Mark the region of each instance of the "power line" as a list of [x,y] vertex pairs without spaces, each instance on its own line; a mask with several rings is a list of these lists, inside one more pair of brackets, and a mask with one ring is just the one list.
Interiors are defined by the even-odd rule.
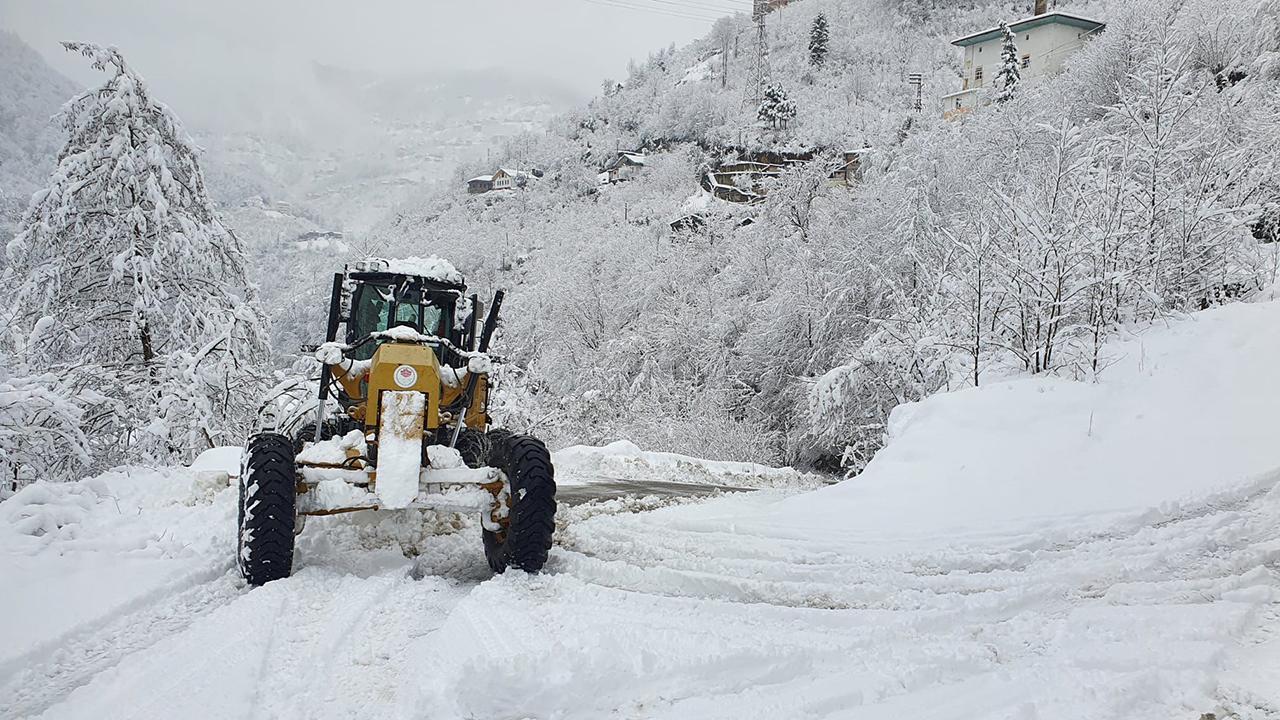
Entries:
[[[701,12],[706,11],[730,14],[738,12],[743,12],[750,7],[750,3],[744,6],[736,6],[729,8],[695,0],[690,0],[683,2],[676,0],[647,0],[650,2],[658,3],[664,5]],[[635,0],[638,2],[643,2],[646,0]]]
[[719,15],[710,12],[697,9],[692,9],[656,6],[644,4],[636,0],[585,0],[588,2],[653,14],[702,20],[712,22],[719,19]]
[[752,7],[752,2],[748,0],[647,0],[650,2],[687,7],[706,9],[723,12],[731,12],[744,11]]
[[640,6],[627,4],[622,0],[584,0],[584,2],[603,6],[626,9],[671,17],[699,20],[707,22],[714,22],[719,20],[720,16],[703,15],[690,12],[683,12],[672,9],[648,6]]

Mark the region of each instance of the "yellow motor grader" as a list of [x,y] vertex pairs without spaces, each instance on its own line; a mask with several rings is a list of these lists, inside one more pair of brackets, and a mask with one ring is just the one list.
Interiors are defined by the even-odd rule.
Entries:
[[550,547],[556,509],[554,471],[546,445],[532,437],[489,428],[488,399],[491,388],[488,350],[503,297],[498,290],[482,327],[476,327],[482,307],[476,295],[467,295],[463,277],[444,259],[363,260],[333,278],[325,343],[314,350],[321,367],[314,415],[307,412],[300,423],[279,422],[250,437],[241,462],[237,565],[248,582],[256,586],[291,574],[295,536],[307,516],[363,511],[424,510],[479,513],[486,558],[495,573],[512,567],[535,573],[543,567]]

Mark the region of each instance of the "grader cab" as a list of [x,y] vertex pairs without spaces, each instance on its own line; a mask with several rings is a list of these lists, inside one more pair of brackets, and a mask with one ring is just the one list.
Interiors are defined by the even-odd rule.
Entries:
[[482,327],[477,324],[482,307],[476,295],[468,296],[462,276],[446,261],[434,257],[399,261],[369,260],[333,277],[326,340],[313,351],[321,369],[314,411],[291,423],[279,421],[248,439],[240,481],[238,566],[253,586],[288,576],[292,570],[294,539],[308,516],[364,511],[429,511],[478,514],[487,562],[496,573],[512,567],[535,573],[545,564],[554,526],[555,500],[554,473],[547,447],[535,438],[490,428],[488,397],[491,389],[489,348],[503,296],[497,292]]

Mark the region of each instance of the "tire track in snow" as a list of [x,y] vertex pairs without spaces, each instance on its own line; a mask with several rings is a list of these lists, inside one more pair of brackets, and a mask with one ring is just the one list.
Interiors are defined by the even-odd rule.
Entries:
[[[644,596],[694,600],[707,608],[728,602],[745,604],[738,614],[764,603],[787,617],[818,607],[838,618],[872,612],[879,625],[896,626],[888,648],[910,635],[913,646],[970,652],[987,647],[995,664],[1033,668],[1050,675],[1065,663],[1094,663],[1115,648],[1136,654],[1153,632],[1166,633],[1167,656],[1153,662],[1173,677],[1202,660],[1205,644],[1219,643],[1258,622],[1243,608],[1279,585],[1274,569],[1280,559],[1280,493],[1273,480],[1202,501],[1116,519],[1110,531],[1074,534],[1069,526],[1047,527],[1039,537],[1030,528],[1004,534],[992,533],[954,545],[887,553],[871,543],[864,558],[856,541],[831,552],[832,542],[721,527],[714,519],[668,525],[659,516],[610,518],[569,529],[555,555],[555,570],[592,585]],[[883,698],[959,682],[987,683],[989,669],[978,654],[953,669],[930,668],[928,658],[910,660],[915,669],[893,671],[902,689],[876,691]],[[823,673],[817,671],[796,693],[816,699]],[[794,627],[773,640],[785,648],[800,634]],[[860,673],[836,652],[831,666],[847,665],[845,675]],[[992,690],[997,706],[1017,699]],[[923,670],[928,682],[909,680]],[[726,684],[725,700],[739,691]],[[1122,672],[1109,681],[1123,687]],[[813,638],[807,644],[820,647],[825,639]]]
[[273,625],[272,638],[264,652],[253,704],[258,717],[305,717],[314,715],[318,703],[315,693],[324,686],[319,683],[333,655],[370,608],[391,592],[395,577],[377,576],[365,579],[353,576],[333,577],[331,573],[314,571],[304,575],[276,582],[290,590]]
[[365,717],[375,715],[395,716],[397,696],[405,686],[403,675],[407,667],[406,656],[412,644],[438,630],[453,609],[474,587],[435,578],[416,580],[403,578],[378,606],[365,613],[348,640],[325,666],[324,677],[318,687],[328,688],[325,700],[329,707],[346,706],[348,717]]
[[453,605],[472,588],[430,578],[420,581],[410,578],[407,569],[365,577],[312,567],[299,575],[267,585],[266,590],[283,594],[271,623],[271,636],[264,644],[253,691],[254,718],[334,716],[366,717],[377,714],[371,706],[391,704],[398,686],[398,665],[409,642],[436,629]]
[[58,646],[44,660],[34,660],[30,654],[14,662],[31,664],[15,673],[0,690],[0,717],[15,718],[35,716],[56,705],[78,688],[88,684],[98,674],[115,666],[125,657],[150,648],[164,639],[183,631],[198,619],[242,594],[246,589],[233,572],[220,567],[216,572],[202,574],[221,576],[211,581],[200,579],[194,587],[185,584],[182,590],[158,593],[146,599],[140,608],[124,615],[114,615],[106,622],[92,625],[61,639]]

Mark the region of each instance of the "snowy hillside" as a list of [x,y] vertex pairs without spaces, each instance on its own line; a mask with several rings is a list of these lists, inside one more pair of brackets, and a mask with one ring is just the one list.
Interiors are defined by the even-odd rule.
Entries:
[[[1280,271],[1273,228],[1280,222],[1277,145],[1277,8],[1260,0],[1059,3],[1058,10],[1097,17],[1107,29],[1070,56],[1063,71],[954,121],[944,120],[940,97],[961,88],[962,60],[953,38],[1024,16],[1026,4],[913,0],[803,0],[767,16],[770,78],[795,107],[795,117],[780,125],[760,119],[751,84],[755,37],[748,17],[723,18],[706,37],[684,47],[658,50],[585,106],[552,123],[550,134],[513,138],[498,164],[545,171],[521,191],[467,195],[461,182],[437,196],[404,207],[373,230],[370,244],[384,252],[445,253],[482,286],[513,287],[502,340],[526,387],[528,425],[560,445],[630,440],[646,448],[731,460],[799,464],[857,473],[880,446],[891,408],[938,392],[1024,373],[1079,378],[1109,372],[1101,346],[1134,324],[1242,298],[1265,297]],[[601,185],[600,174],[621,151],[644,155],[644,164],[624,181]],[[828,55],[815,65],[807,43],[820,13],[829,27]],[[924,76],[923,109],[912,110],[911,72]],[[858,159],[850,183],[840,177],[848,153]],[[771,163],[767,174],[740,169]],[[1220,16],[1241,21],[1216,30]]]
[[199,716],[649,718],[1069,718],[1272,717],[1280,707],[1280,586],[1274,569],[1280,558],[1280,456],[1271,426],[1280,383],[1270,360],[1280,353],[1280,302],[1233,305],[1158,324],[1108,347],[1117,364],[1099,384],[1029,378],[944,394],[894,412],[889,443],[859,478],[803,495],[764,491],[632,515],[568,508],[547,574],[489,576],[480,554],[478,528],[470,522],[407,523],[357,516],[313,519],[302,534],[296,576],[248,591],[231,570],[235,501],[223,477],[179,469],[123,469],[79,483],[34,485],[0,504],[0,636],[0,716],[50,718]]
[[49,66],[38,53],[13,34],[0,29],[0,115],[0,243],[6,241],[32,193],[40,187],[53,167],[62,141],[58,127],[51,119],[77,89],[74,84]]

